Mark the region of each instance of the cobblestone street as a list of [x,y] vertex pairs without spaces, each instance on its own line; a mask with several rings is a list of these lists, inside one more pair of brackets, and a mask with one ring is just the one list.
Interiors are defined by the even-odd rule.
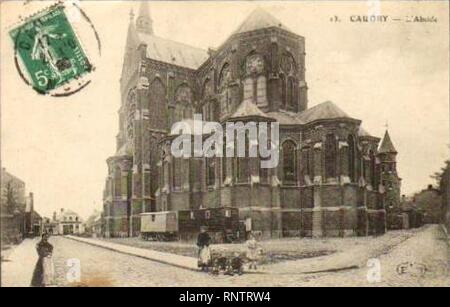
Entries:
[[[410,238],[400,242],[389,250],[381,251],[381,255],[369,255],[380,260],[381,266],[381,280],[377,283],[368,283],[367,278],[368,268],[363,266],[359,268],[339,271],[309,274],[295,273],[298,261],[286,261],[284,266],[291,266],[294,273],[284,272],[276,273],[254,273],[241,276],[214,276],[179,268],[137,257],[120,253],[61,237],[51,237],[50,243],[54,245],[54,259],[58,286],[213,286],[352,286],[433,285],[450,286],[450,282],[447,276],[449,255],[448,240],[439,226],[432,226],[422,229]],[[2,262],[2,286],[28,286],[35,263],[37,259],[35,249],[36,240],[27,239],[23,243],[4,253],[5,262]],[[398,264],[412,262],[427,264],[429,271],[424,277],[408,272],[399,277],[397,270]],[[67,263],[72,258],[79,259],[81,266],[81,280],[79,284],[69,282],[66,276],[70,269]]]

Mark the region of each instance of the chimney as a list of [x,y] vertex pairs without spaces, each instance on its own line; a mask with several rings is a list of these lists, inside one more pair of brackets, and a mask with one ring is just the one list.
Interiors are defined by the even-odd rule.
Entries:
[[56,211],[54,211],[53,214],[53,221],[56,221]]
[[64,212],[64,208],[61,208],[60,211],[62,214]]

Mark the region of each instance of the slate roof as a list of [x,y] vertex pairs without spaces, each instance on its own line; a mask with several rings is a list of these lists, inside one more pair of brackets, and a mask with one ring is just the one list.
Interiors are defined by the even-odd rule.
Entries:
[[265,10],[261,8],[258,8],[253,11],[235,31],[233,34],[249,32],[252,31],[265,28],[275,27],[290,31],[289,29],[285,27],[282,23]]
[[190,46],[189,45],[173,41],[169,39],[162,38],[154,35],[142,33],[138,33],[138,38],[141,43],[145,43],[147,46],[147,57],[159,61],[192,69],[197,69],[207,60],[209,56],[207,51],[202,49]]
[[234,113],[230,116],[230,118],[234,118],[253,117],[261,117],[269,119],[273,119],[272,118],[258,108],[255,104],[248,100],[244,100],[238,107]]
[[299,120],[304,123],[309,123],[317,120],[326,119],[333,119],[352,118],[331,101],[327,101],[306,110],[298,115]]
[[389,134],[387,130],[386,130],[385,134],[379,149],[378,152],[381,153],[397,153],[397,152],[392,142]]
[[282,125],[295,125],[302,124],[302,123],[298,117],[298,114],[281,110],[277,112],[268,112],[267,115],[274,119]]

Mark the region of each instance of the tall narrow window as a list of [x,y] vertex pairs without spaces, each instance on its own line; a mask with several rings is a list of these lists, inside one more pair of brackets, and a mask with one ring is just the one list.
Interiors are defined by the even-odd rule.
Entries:
[[210,186],[214,186],[215,184],[215,163],[215,159],[213,158],[206,158],[206,159],[207,185]]
[[376,177],[376,160],[374,152],[371,149],[369,153],[370,163],[370,169],[371,179],[370,177],[372,187],[375,187],[377,182]]
[[287,141],[282,144],[283,158],[283,184],[288,184],[292,185],[297,183],[297,161],[296,144],[292,141]]
[[244,80],[244,84],[243,95],[244,95],[243,99],[246,101],[249,100],[247,101],[253,102],[253,82],[252,78],[247,78]]
[[216,109],[221,111],[216,113],[219,113],[214,117],[219,117],[229,113],[231,108],[231,96],[230,92],[229,85],[231,81],[231,72],[230,67],[228,63],[225,63],[222,67],[219,76],[218,88],[220,108]]
[[267,105],[266,88],[266,79],[264,74],[265,70],[264,60],[262,56],[258,54],[252,54],[247,57],[246,62],[246,77],[244,81],[244,100],[249,100],[254,103],[260,106],[264,106]]
[[238,147],[236,143],[235,146],[235,152],[236,150],[235,158],[236,156],[237,180],[239,182],[248,182],[250,177],[249,162],[249,142],[248,135],[246,135],[245,140],[245,157],[238,157]]
[[276,43],[272,43],[271,46],[271,64],[272,72],[276,72],[277,71],[278,61],[278,46]]
[[[301,176],[307,176],[311,175],[310,172],[309,150],[309,149],[310,148],[303,148],[301,152],[301,164],[300,162],[301,168]],[[302,179],[303,181],[303,178],[299,178]]]
[[115,169],[114,176],[114,195],[117,197],[121,197],[122,193],[122,177],[121,170],[119,166],[118,165]]
[[182,158],[173,158],[173,173],[172,171],[173,177],[173,187],[175,191],[177,191],[181,190],[183,178],[183,162]]
[[148,118],[150,123],[150,128],[161,129],[167,129],[168,123],[167,107],[166,98],[166,89],[163,83],[159,78],[155,78],[151,84],[149,90],[149,102],[147,106],[148,110],[142,114],[142,116]]
[[347,142],[348,144],[348,163],[349,177],[351,181],[351,182],[355,182],[356,175],[355,172],[355,161],[356,163],[355,154],[355,141],[353,136],[349,134]]
[[288,77],[287,90],[287,102],[288,106],[290,109],[294,109],[295,107],[295,100],[294,98],[295,84],[294,80],[291,76],[289,79]]
[[336,173],[336,164],[337,152],[336,139],[334,134],[329,134],[326,136],[325,149],[325,174],[326,178],[335,178],[337,174]]
[[296,66],[294,58],[291,53],[285,53],[281,58],[280,65],[280,69],[283,74],[280,76],[281,96],[282,104],[283,108],[291,110],[295,110],[296,108],[295,97],[296,99],[296,89],[295,85],[296,75]]
[[[270,183],[270,176],[269,169],[267,168],[262,168],[261,164],[260,164],[259,169],[260,182],[264,184],[266,184]],[[265,137],[267,140],[267,148],[270,148],[271,146],[271,141],[266,135]],[[267,163],[270,158],[264,158],[260,156],[259,155],[260,162],[266,161]],[[262,134],[261,134],[260,133],[259,141],[263,141],[261,140],[265,138],[260,136],[262,136]]]
[[193,113],[192,98],[192,92],[188,85],[184,84],[177,88],[175,96],[176,105],[175,110],[175,121],[181,121],[179,120],[185,119],[192,118]]
[[287,91],[286,79],[284,75],[280,75],[281,94],[281,104],[283,108],[286,108],[287,100],[287,96],[286,89]]
[[227,165],[226,148],[226,139],[225,136],[223,140],[222,155],[222,166],[221,164],[222,170],[222,183],[224,183],[226,179],[227,175]]
[[260,106],[265,106],[267,105],[267,101],[266,82],[266,77],[262,75],[258,77],[256,83],[256,97],[257,105]]

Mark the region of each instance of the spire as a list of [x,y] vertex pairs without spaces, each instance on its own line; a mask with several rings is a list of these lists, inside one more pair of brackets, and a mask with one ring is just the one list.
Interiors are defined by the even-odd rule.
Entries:
[[136,21],[136,26],[137,32],[149,34],[153,34],[153,25],[152,27],[153,22],[151,18],[150,11],[148,3],[148,1],[142,1],[140,5],[139,10]]
[[137,42],[138,42],[138,38],[136,34],[136,29],[134,25],[134,21],[135,15],[133,11],[133,9],[131,9],[129,15],[130,20],[128,28],[127,39],[126,43],[125,54],[129,51],[135,48],[136,48]]
[[396,154],[397,152],[391,140],[391,139],[387,129],[379,149],[378,152],[381,153],[394,153]]

